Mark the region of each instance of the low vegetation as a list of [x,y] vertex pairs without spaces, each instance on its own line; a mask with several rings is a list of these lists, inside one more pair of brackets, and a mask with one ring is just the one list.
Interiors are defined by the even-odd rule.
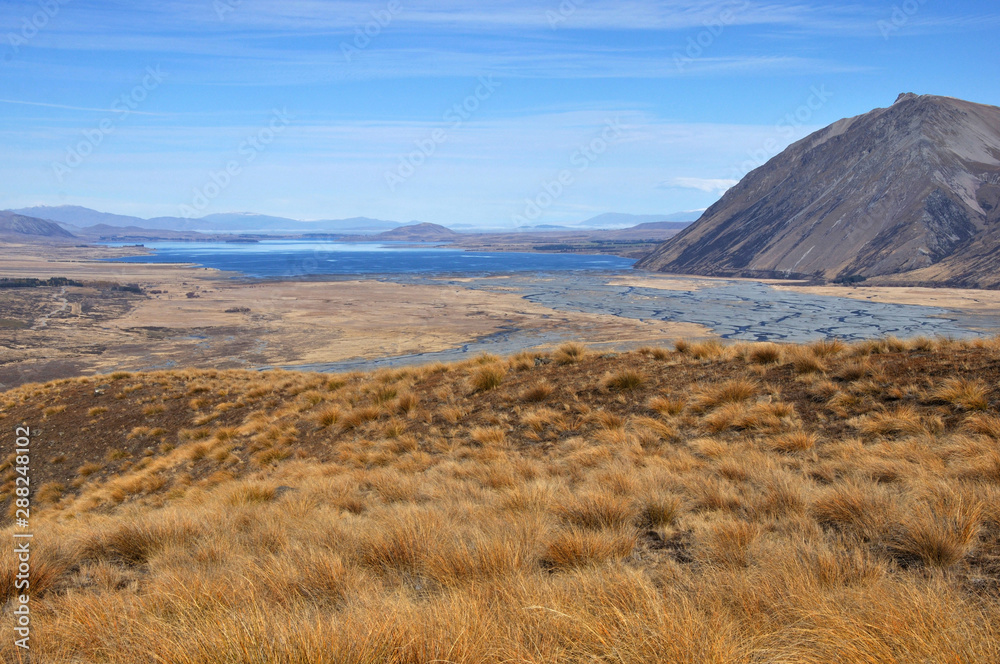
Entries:
[[[694,342],[605,356],[572,343],[550,352],[336,376],[303,373],[186,370],[115,374],[28,385],[0,394],[0,417],[8,431],[23,423],[33,428],[32,659],[38,662],[302,663],[547,662],[824,663],[1000,662],[1000,340],[957,341],[880,339],[853,345],[825,342],[801,346]],[[0,534],[0,604],[15,593],[11,529],[14,455],[0,467],[7,534]],[[3,661],[19,661],[11,638],[0,643]]]

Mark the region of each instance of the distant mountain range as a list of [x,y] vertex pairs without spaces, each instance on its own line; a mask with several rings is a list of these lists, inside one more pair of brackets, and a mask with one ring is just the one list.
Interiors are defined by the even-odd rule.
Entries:
[[250,213],[234,213],[214,214],[199,218],[159,217],[147,219],[101,212],[80,206],[36,206],[11,211],[22,215],[54,221],[67,226],[72,231],[98,225],[123,228],[129,227],[150,230],[176,231],[180,232],[306,234],[313,233],[346,234],[359,234],[376,233],[420,222],[404,223],[359,217],[347,219],[308,221]]
[[605,213],[576,224],[569,224],[569,228],[578,229],[582,228],[597,229],[617,229],[628,228],[643,224],[665,222],[673,222],[680,223],[682,227],[698,219],[704,211],[698,210],[696,211],[687,211],[661,215],[639,215],[616,213]]
[[748,175],[705,212],[700,219],[638,263],[638,267],[672,273],[753,277],[786,277],[853,282],[932,284],[972,287],[1000,287],[1000,108],[944,97],[906,93],[891,106],[834,123],[796,143]]
[[[371,235],[422,224],[418,221],[400,222],[360,217],[346,219],[307,221],[245,212],[214,214],[199,218],[157,217],[147,219],[103,212],[80,206],[39,206],[10,210],[16,214],[56,222],[72,233],[80,235],[94,235],[95,227],[99,228],[102,235],[120,235],[127,229],[128,235],[141,235],[151,230],[178,233],[237,233],[303,235]],[[637,215],[617,213],[607,213],[576,223],[564,225],[547,225],[518,229],[528,231],[623,229],[647,223],[671,222],[680,224],[679,228],[696,219],[700,211],[658,215]],[[492,232],[511,229],[486,229],[457,223],[450,231],[465,232]]]

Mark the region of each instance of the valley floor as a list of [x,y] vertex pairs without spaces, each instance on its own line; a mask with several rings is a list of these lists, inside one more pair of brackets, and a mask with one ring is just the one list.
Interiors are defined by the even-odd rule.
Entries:
[[[825,336],[858,339],[890,335],[968,337],[1000,330],[1000,296],[992,291],[868,288],[810,288],[783,283],[675,277],[648,273],[520,275],[468,278],[450,276],[328,281],[255,281],[235,279],[229,274],[191,266],[96,262],[95,258],[136,253],[136,248],[108,249],[3,245],[2,278],[72,278],[79,285],[0,289],[0,389],[37,381],[122,370],[146,370],[189,367],[229,369],[279,366],[329,371],[463,359],[481,352],[510,353],[529,348],[549,348],[571,339],[615,350],[683,338],[771,339],[799,341]],[[120,288],[133,283],[141,292]]]

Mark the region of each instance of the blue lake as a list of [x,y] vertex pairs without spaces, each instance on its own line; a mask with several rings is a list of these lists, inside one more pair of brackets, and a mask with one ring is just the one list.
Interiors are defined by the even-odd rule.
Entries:
[[[635,261],[617,256],[507,252],[478,252],[436,247],[421,247],[400,243],[350,243],[271,240],[254,243],[157,242],[145,244],[154,254],[113,259],[117,262],[148,263],[192,263],[206,267],[238,272],[250,277],[269,278],[294,278],[315,275],[373,275],[378,274],[443,275],[487,275],[507,273],[589,271],[616,271],[629,269]],[[128,246],[124,243],[106,243],[110,246]]]
[[[609,315],[637,320],[698,323],[725,339],[789,341],[803,341],[831,337],[854,340],[890,335],[907,338],[919,335],[934,336],[972,337],[996,333],[1000,325],[998,317],[931,307],[884,303],[774,289],[771,285],[747,280],[724,280],[699,277],[700,286],[687,286],[683,277],[678,288],[660,289],[616,282],[616,278],[632,272],[633,260],[613,256],[500,252],[470,252],[454,249],[386,243],[349,243],[270,240],[257,243],[226,243],[160,242],[145,244],[155,253],[111,260],[139,263],[191,263],[256,278],[296,279],[368,275],[401,283],[432,284],[447,283],[455,287],[512,292],[549,309]],[[466,354],[483,351],[506,353],[558,340],[538,337],[532,330],[507,330],[434,357],[453,360]],[[385,362],[411,362],[417,358],[387,358]],[[575,330],[566,330],[567,339],[574,338]],[[337,371],[356,367],[338,364]]]

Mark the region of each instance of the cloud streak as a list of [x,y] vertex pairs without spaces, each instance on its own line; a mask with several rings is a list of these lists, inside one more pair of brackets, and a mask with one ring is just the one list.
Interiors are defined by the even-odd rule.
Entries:
[[658,185],[658,188],[665,189],[675,188],[692,189],[708,193],[721,194],[737,184],[739,180],[729,179],[721,179],[686,177],[675,177]]

